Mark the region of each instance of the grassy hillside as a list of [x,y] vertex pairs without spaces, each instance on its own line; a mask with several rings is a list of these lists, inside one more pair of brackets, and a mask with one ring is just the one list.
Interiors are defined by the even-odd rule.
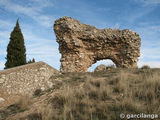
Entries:
[[106,71],[89,73],[69,73],[53,76],[49,79],[52,79],[54,84],[52,88],[45,91],[36,90],[32,97],[28,97],[24,96],[13,105],[8,106],[0,109],[0,120],[6,119],[7,120],[54,120],[120,120],[120,114],[122,113],[126,115],[129,114],[138,114],[142,113],[147,114],[156,114],[160,113],[160,69],[111,69]]

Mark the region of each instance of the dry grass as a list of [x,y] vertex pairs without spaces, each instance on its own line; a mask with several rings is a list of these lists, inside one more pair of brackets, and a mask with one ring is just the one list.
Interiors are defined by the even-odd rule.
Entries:
[[[93,120],[115,120],[120,119],[119,116],[120,112],[127,113],[157,113],[158,115],[159,102],[158,104],[160,93],[160,75],[157,73],[152,73],[152,71],[145,71],[145,70],[140,74],[133,74],[132,71],[128,72],[121,70],[119,73],[114,76],[102,77],[95,78],[95,75],[88,75],[85,80],[84,86],[78,89],[72,88],[66,88],[60,93],[57,96],[61,97],[61,104],[58,105],[61,106],[59,110],[64,114],[60,114],[57,118],[54,119],[60,118],[59,117],[65,120],[71,119],[84,120],[90,119]],[[100,72],[101,76],[107,76],[107,74],[105,73]],[[54,101],[52,104],[57,106],[57,102]],[[58,108],[53,107],[55,112]]]
[[70,80],[72,84],[77,80],[83,78],[85,82],[82,86],[78,88],[73,86],[73,87],[66,85],[63,90],[56,95],[49,101],[52,106],[52,110],[51,119],[55,120],[59,119],[68,120],[116,120],[120,119],[119,116],[121,112],[126,113],[149,113],[149,112],[158,114],[159,102],[158,104],[160,93],[160,79],[159,81],[160,76],[157,72],[153,73],[150,71],[141,71],[141,74],[131,70],[128,72],[124,70],[118,70],[117,74],[113,72],[112,77],[107,73],[98,72],[102,77],[99,76],[97,72],[95,73],[90,73],[83,75],[86,77],[78,76],[79,77],[72,76]]
[[[58,81],[56,86],[59,85],[58,89],[55,90],[58,91],[51,99],[50,97],[47,104],[46,102],[46,106],[39,106],[39,111],[37,114],[42,117],[38,119],[47,120],[121,120],[119,116],[121,112],[125,114],[134,113],[148,113],[153,114],[151,113],[158,114],[160,111],[160,70],[150,69],[114,69],[110,71],[90,73],[70,73],[64,74],[60,76],[56,76],[56,79],[59,78],[61,82],[61,85]],[[53,90],[50,94],[55,92]]]
[[24,96],[21,96],[18,100],[16,104],[18,104],[20,107],[25,109],[26,108],[32,103],[32,99],[31,96],[26,95],[22,95]]
[[30,97],[27,95],[22,95],[24,96],[20,96],[15,103],[16,104],[12,104],[8,106],[3,108],[4,109],[0,109],[0,120],[4,120],[8,117],[15,115],[15,114],[23,112],[27,110],[29,105],[31,105],[32,101],[31,97]]

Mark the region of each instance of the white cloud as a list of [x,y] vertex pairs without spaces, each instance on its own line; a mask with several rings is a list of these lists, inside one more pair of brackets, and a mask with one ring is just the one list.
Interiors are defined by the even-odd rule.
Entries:
[[33,44],[29,44],[25,46],[27,46],[27,56],[28,60],[34,58],[35,58],[36,61],[42,61],[47,63],[57,69],[59,69],[60,65],[60,59],[61,55],[60,55],[58,50],[58,46],[56,46],[53,44],[52,44],[37,43]]
[[2,61],[0,61],[0,70],[3,70],[4,68],[4,64],[6,64]]
[[32,3],[29,4],[36,6],[40,6],[38,7],[44,8],[49,6],[53,6],[54,4],[53,5],[54,1],[54,0],[28,0]]
[[152,68],[160,68],[160,62],[156,61],[149,61],[151,62],[147,61],[148,62],[139,61],[138,64],[139,67],[142,67],[143,65],[147,65],[151,67]]
[[[152,54],[156,53],[160,50],[159,46],[160,46],[159,38],[160,36],[159,31],[160,33],[160,23],[154,23],[156,24],[148,23],[144,23],[139,25],[137,25],[139,26],[135,28],[134,31],[138,32],[140,35],[142,43],[141,46],[142,44],[142,48],[145,49],[145,54],[148,53],[150,53],[150,51],[154,51],[153,52]],[[141,50],[143,51],[144,51],[144,50]],[[147,50],[148,49],[150,50]]]
[[13,26],[13,22],[8,21],[0,19],[0,48],[1,46],[2,45],[6,45],[8,43],[11,31],[11,27]]
[[40,44],[42,45],[36,45],[35,43],[34,47],[32,46],[31,48],[30,45],[28,45],[27,50],[28,55],[40,55],[44,57],[47,56],[54,56],[52,57],[56,58],[60,56],[59,53],[58,48],[53,46],[54,45],[44,45]]
[[12,22],[4,20],[1,20],[0,18],[0,28],[7,28],[13,25]]
[[47,15],[42,14],[43,10],[43,8],[48,7],[53,5],[53,2],[49,2],[49,0],[45,1],[46,0],[29,0],[31,1],[30,4],[24,5],[16,4],[12,2],[9,0],[0,0],[0,6],[4,8],[8,11],[13,12],[17,14],[22,14],[26,15],[30,17],[40,24],[46,27],[48,27],[52,26],[53,23],[52,22],[56,19],[53,16]]
[[[133,12],[131,13],[125,17],[123,17],[127,20],[127,23],[128,21],[131,25],[133,23],[138,19],[142,18],[146,15],[150,13],[154,10],[154,8],[151,8],[147,9],[144,10],[140,9],[138,11],[138,9],[134,11],[135,10],[131,11]],[[127,18],[128,19],[126,19],[126,18]]]
[[37,9],[33,7],[29,7],[20,5],[14,3],[9,0],[0,0],[0,5],[6,9],[6,10],[11,11],[17,13],[21,13],[29,15],[30,14],[37,14],[37,12],[41,9]]
[[[140,26],[136,29],[139,31],[140,31],[147,33],[152,33],[152,34],[156,32],[156,33],[159,32],[160,32],[160,22],[158,23],[154,23],[154,25],[149,23],[140,23]],[[142,31],[142,30],[143,30],[144,31]]]
[[36,61],[43,61],[47,63],[57,69],[59,69],[60,63],[59,58],[60,60],[60,54],[58,50],[58,45],[54,39],[49,39],[39,36],[38,35],[33,33],[33,32],[29,30],[27,30],[31,28],[25,28],[25,30],[23,32],[24,37],[26,41],[25,44],[26,42],[26,49],[28,61],[30,59],[35,58]]
[[0,39],[0,44],[5,44],[9,41],[6,41],[7,38],[8,40],[10,36],[10,32],[8,31],[1,31],[0,29],[0,37],[1,41]]
[[160,4],[160,0],[135,0],[136,2],[140,2],[144,4],[145,5],[155,5]]
[[117,23],[111,28],[116,29],[120,29],[120,25],[121,24]]
[[153,47],[155,48],[151,47],[144,47],[146,48],[142,48],[141,53],[141,57],[139,58],[144,59],[149,59],[147,60],[151,59],[150,60],[156,59],[154,60],[159,59],[160,59],[160,48],[158,47]]
[[24,29],[23,34],[26,41],[27,39],[26,44],[27,56],[28,60],[34,58],[35,58],[36,61],[43,61],[47,63],[57,69],[59,69],[60,65],[60,61],[59,60],[61,56],[58,49],[58,43],[55,42],[57,41],[53,39],[49,39],[45,38],[33,33],[33,32],[29,30],[31,28],[25,28],[25,31]]
[[40,15],[38,17],[36,16],[32,16],[32,18],[40,24],[46,27],[52,27],[53,25],[53,23],[55,19],[56,18],[52,16]]
[[141,38],[141,55],[139,59],[138,66],[140,67],[144,65],[149,65],[149,66],[154,68],[155,67],[160,67],[160,44],[159,40],[160,34],[159,35],[160,29],[160,22],[143,22],[145,23],[141,23],[133,30],[139,33]]
[[[3,56],[7,55],[6,54],[6,50],[8,42],[9,42],[10,32],[6,31],[1,31],[0,29],[0,55]],[[5,58],[6,57],[4,57],[4,58]],[[0,58],[0,60],[1,60],[1,59]]]

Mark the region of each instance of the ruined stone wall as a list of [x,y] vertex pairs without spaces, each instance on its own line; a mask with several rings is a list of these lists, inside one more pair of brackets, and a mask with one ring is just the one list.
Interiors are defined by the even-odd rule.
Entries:
[[59,44],[59,50],[62,55],[61,60],[61,66],[60,71],[63,72],[85,72],[91,65],[95,63],[99,60],[108,59],[112,60],[116,65],[116,67],[134,68],[137,67],[138,58],[140,55],[140,50],[141,40],[138,34],[138,33],[131,31],[127,29],[122,30],[116,29],[97,29],[96,27],[80,23],[78,20],[75,20],[69,17],[64,17],[55,21],[54,27],[54,31],[56,35],[57,41]]
[[52,83],[53,82],[49,81],[50,76],[55,75],[53,74],[58,74],[58,71],[47,64],[43,62],[36,62],[38,63],[33,63],[17,67],[0,71],[0,96],[1,100],[3,98],[6,102],[11,100],[14,97],[21,94],[21,95],[25,95],[26,94],[31,96],[36,89],[40,89],[44,90],[48,88],[52,87]]

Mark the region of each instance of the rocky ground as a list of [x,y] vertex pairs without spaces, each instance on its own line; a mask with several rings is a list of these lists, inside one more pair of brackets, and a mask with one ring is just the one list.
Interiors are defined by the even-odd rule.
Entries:
[[41,89],[37,89],[32,96],[23,95],[16,103],[11,105],[0,108],[0,120],[120,120],[120,114],[122,113],[126,114],[137,113],[152,114],[156,114],[160,113],[159,103],[160,97],[160,69],[151,69],[147,67],[143,69],[123,69],[117,68],[107,69],[104,71],[91,72],[79,73],[67,73],[59,75],[54,75],[50,78],[53,83],[53,87],[47,90],[43,91]]

